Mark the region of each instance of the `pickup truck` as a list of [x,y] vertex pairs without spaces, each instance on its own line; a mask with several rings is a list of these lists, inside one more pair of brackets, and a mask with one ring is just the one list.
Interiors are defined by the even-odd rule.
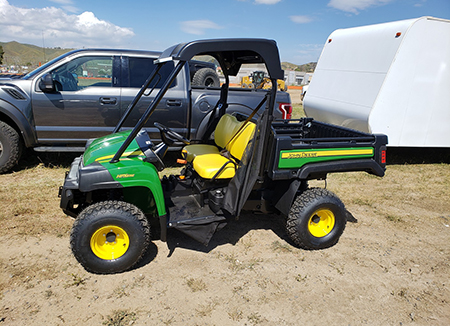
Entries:
[[[23,147],[32,148],[37,151],[70,152],[83,152],[87,139],[96,138],[111,133],[155,66],[153,62],[162,53],[145,51],[102,49],[82,49],[69,52],[53,60],[20,78],[0,79],[0,174],[10,170],[19,160]],[[214,108],[221,94],[219,77],[215,71],[213,63],[191,59],[168,89],[164,101],[160,103],[145,127],[153,141],[160,142],[158,129],[153,126],[156,120],[188,138],[202,138],[210,113]],[[228,113],[238,112],[247,117],[252,109],[265,95],[264,91],[246,90],[235,88],[228,93]],[[148,91],[123,124],[123,129],[132,128],[154,98]],[[278,91],[275,118],[288,118],[291,111],[291,101],[288,93]],[[159,73],[159,77],[148,88],[159,89],[171,70],[170,65],[163,68]],[[175,144],[171,149],[180,148]]]

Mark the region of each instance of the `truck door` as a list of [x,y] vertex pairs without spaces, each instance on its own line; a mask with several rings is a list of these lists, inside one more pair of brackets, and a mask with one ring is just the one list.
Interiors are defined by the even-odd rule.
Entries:
[[[184,136],[189,137],[188,132],[187,122],[189,103],[190,99],[182,77],[178,77],[168,90],[165,96],[149,119],[145,127],[148,132],[152,140],[160,141],[160,137],[159,130],[154,126],[154,122],[158,122],[170,128]],[[157,58],[141,57],[134,57],[131,56],[122,58],[122,84],[121,109],[123,114],[155,67],[153,61]],[[128,118],[124,123],[124,128],[133,128],[166,80],[167,76],[173,70],[173,65],[167,63],[160,72],[160,78],[150,86],[149,90],[140,100]],[[153,86],[155,86],[154,90],[149,96],[148,93]]]
[[99,137],[112,132],[120,117],[120,88],[118,84],[120,69],[119,57],[86,55],[75,58],[49,72],[54,80],[56,91],[52,92],[42,92],[39,88],[39,81],[36,82],[32,98],[33,113],[36,125],[37,136],[40,143],[45,144],[69,143],[78,144],[83,144],[87,139]]

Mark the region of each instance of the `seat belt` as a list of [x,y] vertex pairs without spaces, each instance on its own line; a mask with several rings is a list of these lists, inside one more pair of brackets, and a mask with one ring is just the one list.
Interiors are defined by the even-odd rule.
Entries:
[[223,115],[225,114],[226,109],[228,106],[227,102],[228,90],[228,86],[225,82],[221,87],[221,91],[219,99],[216,105],[212,111],[211,110],[211,115],[208,122],[208,126],[206,131],[202,138],[202,139],[206,141],[210,136],[214,130],[216,126],[216,122],[215,124],[214,121],[217,117],[217,113],[219,118]]

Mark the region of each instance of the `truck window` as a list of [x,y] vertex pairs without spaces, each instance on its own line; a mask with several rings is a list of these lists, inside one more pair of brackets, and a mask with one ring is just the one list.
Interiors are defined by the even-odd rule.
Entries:
[[89,57],[79,57],[63,65],[52,71],[52,76],[55,81],[57,90],[60,91],[75,91],[90,87],[112,87],[113,85],[112,81],[113,67],[113,57],[106,57],[93,56]]
[[[124,87],[132,87],[141,88],[142,86],[155,68],[153,61],[157,58],[129,57],[129,84],[125,83]],[[149,86],[152,87],[156,84],[156,88],[161,88],[168,75],[171,73],[174,67],[173,63],[169,63],[164,65],[164,66],[160,71],[161,78],[158,79]],[[176,86],[176,80],[171,86],[172,87]]]

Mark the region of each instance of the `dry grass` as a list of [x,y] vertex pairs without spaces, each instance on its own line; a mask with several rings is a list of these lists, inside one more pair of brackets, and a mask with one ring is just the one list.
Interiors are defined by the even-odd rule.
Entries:
[[207,290],[207,286],[205,282],[201,279],[189,278],[186,281],[186,285],[189,287],[192,292],[205,291]]
[[425,164],[421,165],[388,165],[385,177],[381,178],[372,176],[365,173],[351,173],[330,175],[328,182],[329,188],[342,198],[346,198],[346,206],[362,206],[366,209],[382,214],[387,220],[396,223],[411,220],[416,220],[424,217],[425,212],[433,212],[432,216],[425,216],[429,218],[436,218],[447,215],[450,210],[450,170],[448,164]]
[[110,326],[127,326],[133,324],[136,319],[136,314],[135,312],[131,312],[127,310],[116,310],[111,313],[111,314],[107,316],[105,322],[104,320],[103,325]]
[[0,200],[1,204],[0,215],[0,222],[4,229],[15,234],[38,236],[41,234],[50,234],[59,236],[66,235],[70,228],[71,220],[64,215],[59,207],[58,190],[64,179],[65,168],[49,168],[41,164],[37,166],[12,173],[0,176],[2,187],[0,187]]

